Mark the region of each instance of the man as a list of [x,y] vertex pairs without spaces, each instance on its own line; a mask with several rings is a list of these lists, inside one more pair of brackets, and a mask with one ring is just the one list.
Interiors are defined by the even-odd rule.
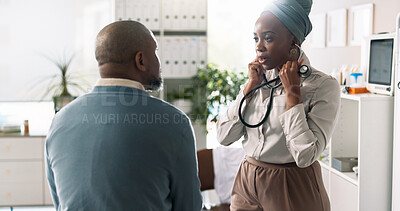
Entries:
[[188,117],[173,106],[148,94],[144,90],[156,90],[161,86],[160,63],[157,53],[157,43],[152,32],[140,23],[133,21],[120,21],[111,24],[102,29],[96,37],[96,58],[98,62],[101,78],[97,83],[93,91],[77,99],[64,108],[55,116],[47,137],[45,151],[47,176],[56,210],[74,210],[116,211],[133,210],[144,211],[148,210],[161,211],[167,210],[186,211],[200,210],[202,204],[197,169],[197,164],[193,131]]

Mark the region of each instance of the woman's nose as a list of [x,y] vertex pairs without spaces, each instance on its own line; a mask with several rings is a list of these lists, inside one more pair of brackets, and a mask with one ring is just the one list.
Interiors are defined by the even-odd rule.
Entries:
[[256,51],[262,52],[265,51],[265,47],[261,41],[260,41],[256,43]]

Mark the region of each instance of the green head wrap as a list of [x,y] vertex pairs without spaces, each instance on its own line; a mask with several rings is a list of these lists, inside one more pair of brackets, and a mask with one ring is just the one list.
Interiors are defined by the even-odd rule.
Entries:
[[266,7],[263,12],[267,12],[268,11],[275,15],[301,43],[304,41],[306,36],[310,33],[312,29],[312,25],[310,20],[308,16],[310,12],[313,1],[311,0],[276,0]]

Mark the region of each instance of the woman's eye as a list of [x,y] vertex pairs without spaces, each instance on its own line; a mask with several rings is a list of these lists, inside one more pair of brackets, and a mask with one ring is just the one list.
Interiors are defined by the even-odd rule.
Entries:
[[272,38],[270,37],[265,37],[265,40],[268,42],[272,41]]
[[258,38],[256,37],[253,38],[255,42],[258,42]]

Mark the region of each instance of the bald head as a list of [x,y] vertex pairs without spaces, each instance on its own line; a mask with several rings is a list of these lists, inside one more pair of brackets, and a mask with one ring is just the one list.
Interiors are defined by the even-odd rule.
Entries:
[[108,25],[101,30],[98,34],[96,40],[96,44],[95,55],[99,65],[100,66],[104,64],[109,63],[126,64],[133,60],[137,52],[145,49],[148,43],[151,38],[151,33],[145,26],[138,22],[132,21],[119,21]]
[[119,21],[108,25],[99,32],[96,39],[96,48],[95,53],[99,66],[99,70],[101,78],[120,78],[132,80],[139,82],[147,89],[152,90],[156,90],[162,85],[162,79],[160,75],[160,60],[157,52],[158,48],[157,42],[153,34],[150,30],[140,23],[135,21]]

